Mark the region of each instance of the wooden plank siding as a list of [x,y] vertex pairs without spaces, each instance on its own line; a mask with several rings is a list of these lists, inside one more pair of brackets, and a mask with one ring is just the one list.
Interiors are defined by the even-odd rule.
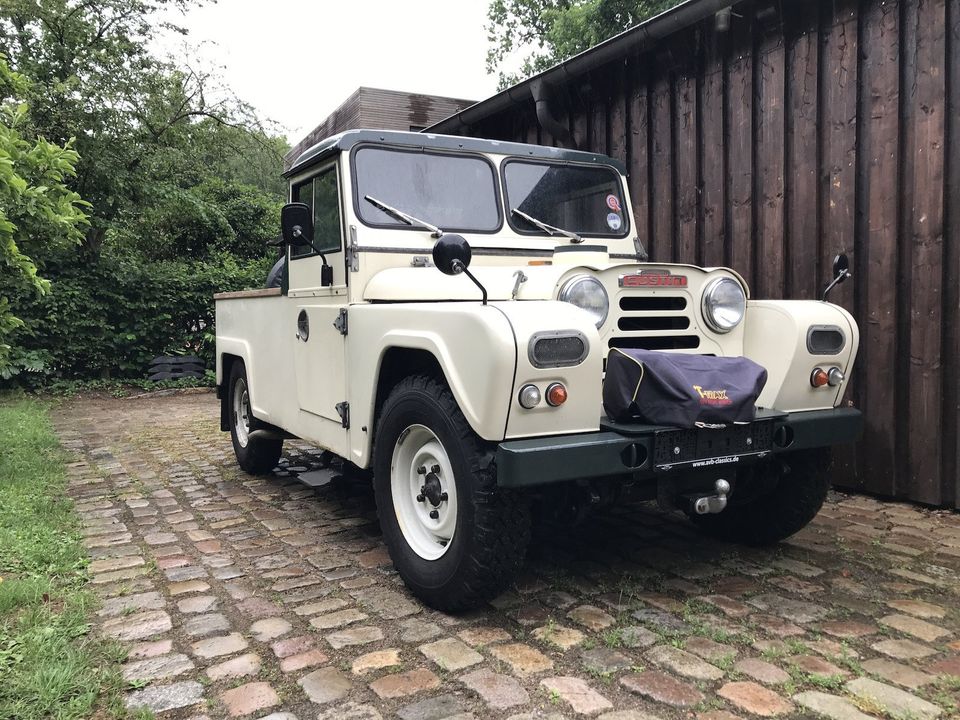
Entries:
[[[854,313],[862,332],[860,353],[846,400],[864,410],[867,429],[862,443],[836,453],[834,481],[843,487],[940,506],[960,507],[960,41],[960,0],[784,0],[735,4],[728,31],[718,31],[713,18],[676,31],[672,36],[596,67],[558,87],[557,115],[569,124],[581,148],[612,154],[626,163],[638,234],[653,260],[730,265],[748,279],[753,297],[817,298],[828,281],[833,255],[846,251],[853,264],[854,278],[834,290],[830,299]],[[530,99],[488,116],[468,131],[477,137],[553,141],[537,131]]]

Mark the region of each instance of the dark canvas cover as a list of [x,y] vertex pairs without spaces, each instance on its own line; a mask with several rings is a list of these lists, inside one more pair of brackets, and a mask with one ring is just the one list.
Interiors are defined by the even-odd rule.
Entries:
[[608,417],[617,422],[638,421],[653,424],[692,428],[698,423],[721,424],[749,422],[754,419],[756,401],[767,380],[767,370],[745,357],[718,357],[643,350],[614,348],[609,351],[603,390],[603,404]]

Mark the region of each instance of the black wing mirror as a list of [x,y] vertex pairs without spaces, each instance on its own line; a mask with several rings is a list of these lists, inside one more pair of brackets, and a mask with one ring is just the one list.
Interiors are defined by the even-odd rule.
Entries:
[[835,256],[833,264],[833,280],[825,289],[822,296],[822,300],[825,301],[829,292],[837,285],[842,283],[853,276],[849,269],[850,265],[848,256],[842,253]]
[[284,205],[281,211],[282,242],[293,247],[310,247],[319,255],[322,261],[321,274],[321,287],[327,287],[333,285],[333,268],[329,265],[325,256],[314,244],[314,231],[312,211],[310,207],[303,203],[296,202]]
[[284,242],[292,246],[311,246],[314,232],[311,208],[306,204],[297,202],[284,205],[281,211],[281,228]]
[[466,239],[459,235],[451,234],[444,234],[435,244],[432,252],[433,262],[440,271],[448,275],[456,275],[466,271],[470,264],[472,257],[472,250]]
[[472,258],[472,250],[466,239],[459,235],[453,234],[444,234],[435,244],[432,252],[433,262],[438,269],[445,274],[452,275],[465,274],[481,291],[483,304],[487,305],[487,291],[468,269]]

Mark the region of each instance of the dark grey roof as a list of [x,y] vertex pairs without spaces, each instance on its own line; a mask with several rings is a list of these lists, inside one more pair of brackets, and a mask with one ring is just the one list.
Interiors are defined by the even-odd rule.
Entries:
[[338,153],[361,143],[396,145],[428,149],[459,150],[541,158],[553,160],[607,164],[612,166],[622,173],[627,171],[623,162],[602,154],[519,143],[455,136],[441,135],[425,132],[418,133],[410,132],[374,130],[349,130],[330,137],[318,143],[301,154],[284,176],[289,177]]
[[455,132],[473,125],[519,102],[527,101],[532,97],[531,86],[535,83],[543,83],[548,86],[562,86],[573,78],[597,68],[611,61],[622,59],[627,54],[651,47],[658,41],[681,29],[697,23],[734,4],[740,0],[687,0],[579,54],[463,110],[427,128],[424,132]]

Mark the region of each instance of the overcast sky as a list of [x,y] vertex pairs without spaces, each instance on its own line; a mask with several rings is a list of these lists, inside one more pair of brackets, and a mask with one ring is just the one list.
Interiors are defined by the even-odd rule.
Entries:
[[[225,80],[242,100],[252,103],[262,115],[280,123],[292,144],[302,138],[361,85],[478,100],[484,99],[496,91],[496,76],[485,74],[487,0],[313,0],[221,0],[215,4],[169,17],[190,31],[187,41],[194,55],[218,67]],[[187,51],[179,37],[158,38],[158,50],[179,55]]]

